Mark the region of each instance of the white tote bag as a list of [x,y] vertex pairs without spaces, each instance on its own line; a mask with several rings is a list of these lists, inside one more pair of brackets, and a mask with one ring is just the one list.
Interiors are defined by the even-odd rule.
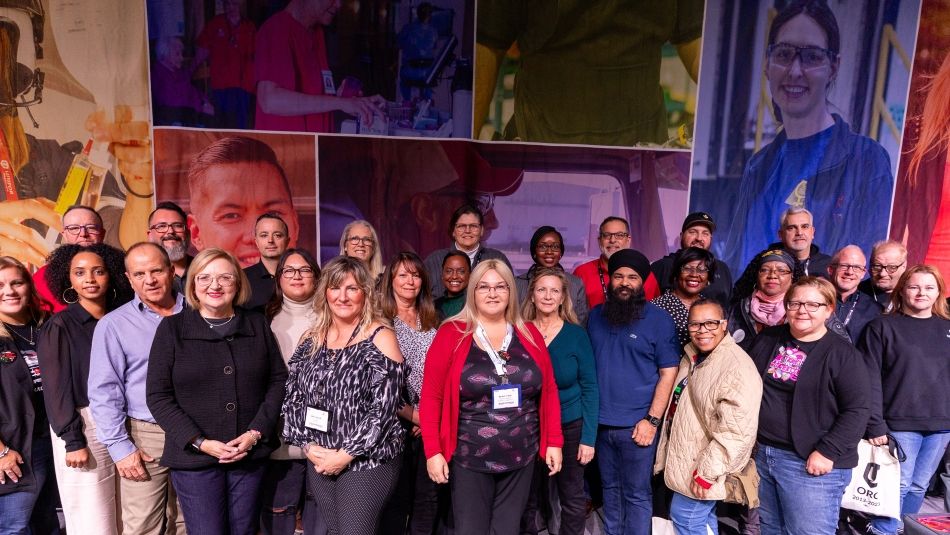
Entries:
[[[900,518],[900,461],[890,451],[888,445],[875,446],[866,440],[861,440],[858,445],[859,463],[853,470],[851,480],[843,496],[842,507],[848,509],[885,517]],[[900,455],[899,445],[897,449]]]

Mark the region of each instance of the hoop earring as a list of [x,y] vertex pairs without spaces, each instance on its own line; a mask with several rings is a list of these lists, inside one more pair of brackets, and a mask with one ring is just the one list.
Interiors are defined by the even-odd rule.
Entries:
[[[63,291],[62,295],[62,299],[64,303],[71,304],[78,302],[79,298],[78,292],[71,286]],[[75,293],[75,300],[69,300],[67,297],[67,293],[71,290]]]
[[113,295],[113,301],[117,301],[118,297],[116,288],[114,286],[110,289],[112,289]]

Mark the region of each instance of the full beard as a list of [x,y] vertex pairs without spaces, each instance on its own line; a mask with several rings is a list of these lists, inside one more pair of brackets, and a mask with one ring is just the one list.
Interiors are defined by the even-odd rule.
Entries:
[[613,288],[604,306],[604,315],[609,324],[616,326],[628,325],[635,319],[642,318],[646,302],[645,294],[642,287],[630,290],[628,295],[624,297],[623,287]]
[[188,249],[183,240],[165,240],[162,244],[168,255],[171,262],[177,262],[185,258]]

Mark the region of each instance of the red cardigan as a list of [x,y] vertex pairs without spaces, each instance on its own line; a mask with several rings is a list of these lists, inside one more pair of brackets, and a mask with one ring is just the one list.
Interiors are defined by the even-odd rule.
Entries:
[[[452,322],[441,325],[427,353],[419,408],[421,429],[426,459],[440,453],[449,461],[457,446],[461,371],[471,347],[473,335],[460,337],[465,325],[460,322]],[[549,354],[539,331],[532,324],[527,324],[533,345],[515,330],[516,335],[540,369],[542,377],[541,399],[539,405],[540,455],[544,457],[547,447],[563,447],[563,437],[561,428],[560,403]]]

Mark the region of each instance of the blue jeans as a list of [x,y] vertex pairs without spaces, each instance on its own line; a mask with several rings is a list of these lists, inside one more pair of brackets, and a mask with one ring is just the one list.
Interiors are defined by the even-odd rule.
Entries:
[[[906,461],[901,464],[900,492],[901,496],[901,515],[918,513],[925,498],[926,490],[944,455],[950,442],[950,432],[941,433],[937,432],[922,433],[916,432],[890,431],[892,435],[900,445],[906,455]],[[885,534],[895,534],[899,525],[898,519],[877,517],[870,522],[874,533]]]
[[761,481],[759,490],[760,504],[759,510],[762,535],[828,535],[836,532],[843,493],[851,478],[851,469],[836,468],[822,476],[810,476],[805,469],[806,461],[793,452],[759,443],[756,464]]
[[35,482],[31,488],[0,496],[0,535],[53,535],[59,533],[58,522],[53,501],[55,494],[55,478],[53,474],[52,446],[49,437],[34,437],[31,453],[31,468]]
[[638,446],[632,439],[633,427],[624,427],[600,426],[598,430],[596,446],[603,487],[604,501],[604,530],[607,535],[634,535],[651,533],[652,501],[651,476],[656,449],[656,439],[650,446],[644,447]]
[[247,461],[234,465],[224,465],[195,470],[171,470],[171,480],[177,494],[189,535],[256,535],[260,509],[259,491],[267,463],[259,461]]
[[717,500],[699,500],[688,497],[674,491],[669,514],[677,535],[708,535],[707,525],[713,533],[718,535],[718,519],[716,513]]

